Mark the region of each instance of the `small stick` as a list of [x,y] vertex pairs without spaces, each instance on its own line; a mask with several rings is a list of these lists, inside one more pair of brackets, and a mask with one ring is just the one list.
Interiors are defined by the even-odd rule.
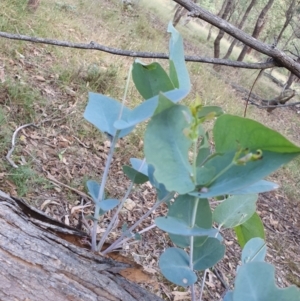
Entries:
[[65,184],[61,182],[56,179],[50,174],[48,173],[46,177],[51,181],[56,183],[57,184],[69,189],[73,191],[82,197],[92,201],[94,200],[89,196],[83,192],[80,191]]
[[35,124],[31,123],[20,126],[20,127],[17,128],[13,134],[12,139],[12,147],[8,152],[6,156],[6,158],[11,165],[15,168],[19,168],[18,167],[10,157],[12,154],[15,148],[15,140],[17,135],[20,130],[26,127],[33,126],[37,128],[37,126]]

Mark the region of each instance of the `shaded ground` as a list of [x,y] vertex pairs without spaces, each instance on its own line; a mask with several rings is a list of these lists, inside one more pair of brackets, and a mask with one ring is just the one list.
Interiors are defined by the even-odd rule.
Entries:
[[[52,51],[51,47],[41,45],[27,44],[21,54],[10,57],[0,54],[0,103],[4,114],[1,118],[1,138],[6,139],[6,146],[1,152],[0,179],[0,189],[14,196],[22,196],[29,202],[53,217],[67,224],[87,231],[87,227],[82,221],[82,214],[87,215],[93,213],[93,206],[84,186],[85,181],[91,178],[97,180],[101,177],[109,148],[109,142],[87,123],[82,116],[86,102],[88,87],[82,88],[90,82],[87,69],[77,70],[69,85],[62,84],[61,74],[56,74],[52,66],[60,60]],[[258,204],[258,212],[262,219],[266,230],[268,249],[267,260],[276,266],[276,282],[282,287],[292,284],[300,286],[300,203],[297,198],[289,198],[280,190],[261,195]],[[189,295],[176,286],[171,285],[160,275],[157,263],[160,254],[170,243],[166,234],[156,228],[143,235],[142,241],[123,246],[121,253],[142,265],[152,280],[146,279],[143,284],[167,300],[189,300]],[[106,192],[107,196],[119,198],[123,197],[129,183],[122,173],[122,165],[128,164],[130,157],[142,157],[143,144],[137,131],[131,137],[120,140],[114,159]],[[110,237],[110,242],[118,236],[124,223],[131,225],[156,202],[156,196],[148,183],[136,188],[130,196]],[[217,265],[219,273],[226,283],[230,284],[237,265],[240,252],[232,233],[228,232],[225,236],[225,242],[227,249],[226,259]],[[204,300],[218,300],[224,291],[223,283],[211,272],[207,275]],[[26,127],[19,132],[16,141],[16,147],[11,157],[19,168],[13,168],[4,158],[10,146],[9,141],[17,127],[31,121],[38,127]],[[272,117],[275,122],[287,122],[299,117],[294,110],[274,110]],[[147,219],[140,229],[152,225],[154,217],[167,213],[164,205]],[[110,222],[111,212],[102,220],[98,229],[99,234],[103,232],[103,228]],[[294,125],[290,125],[294,130],[293,136],[300,144],[299,129]],[[191,53],[195,48],[191,45],[186,45]],[[105,88],[100,85],[99,91],[105,92]],[[108,75],[105,69],[101,71]],[[275,173],[273,180],[277,181]],[[13,47],[13,42],[8,42]]]

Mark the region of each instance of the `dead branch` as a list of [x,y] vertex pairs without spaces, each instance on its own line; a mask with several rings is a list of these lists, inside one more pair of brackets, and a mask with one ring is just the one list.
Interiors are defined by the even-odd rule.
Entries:
[[[164,53],[144,52],[118,49],[99,44],[95,42],[91,41],[90,43],[76,43],[67,41],[63,41],[51,39],[34,37],[24,35],[7,33],[8,32],[0,32],[0,37],[16,40],[27,41],[29,42],[47,44],[57,46],[88,50],[97,50],[116,55],[132,57],[146,58],[163,59],[169,59],[169,55]],[[185,60],[192,62],[197,62],[222,65],[233,67],[252,69],[263,69],[272,68],[278,65],[274,62],[252,63],[247,63],[243,62],[233,61],[225,59],[208,58],[197,56],[185,56]]]

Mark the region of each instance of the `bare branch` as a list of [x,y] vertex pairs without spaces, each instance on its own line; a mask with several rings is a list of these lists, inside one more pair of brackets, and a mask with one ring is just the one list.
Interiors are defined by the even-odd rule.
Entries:
[[[72,43],[74,42],[56,40],[44,38],[40,38],[17,34],[13,34],[4,32],[0,32],[0,37],[16,40],[27,41],[29,42],[46,44],[64,47],[74,48],[88,50],[97,50],[116,55],[133,57],[146,58],[167,59],[169,58],[168,54],[163,53],[145,52],[125,50],[118,49],[105,46],[92,41],[89,43]],[[233,67],[252,69],[263,69],[272,68],[276,66],[276,62],[252,63],[248,63],[228,60],[224,59],[208,58],[196,56],[185,56],[186,61],[213,64],[223,65]]]

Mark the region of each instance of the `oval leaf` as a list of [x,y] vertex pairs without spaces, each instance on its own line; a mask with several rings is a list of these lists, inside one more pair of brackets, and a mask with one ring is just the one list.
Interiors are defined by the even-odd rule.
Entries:
[[144,175],[143,173],[139,172],[131,167],[126,165],[123,166],[123,171],[130,180],[134,183],[138,184],[142,184],[148,181],[148,176]]
[[180,89],[186,89],[189,93],[191,86],[190,79],[188,71],[186,66],[184,54],[183,39],[179,33],[174,27],[170,21],[168,28],[168,32],[171,33],[171,38],[169,44],[169,50],[170,54],[169,57],[172,62],[170,65],[170,76],[173,82],[176,86],[178,85]]
[[[186,195],[181,195],[176,198],[174,202],[169,205],[169,209],[168,214],[169,217],[174,217],[183,220],[188,224],[191,224],[192,220],[193,212],[196,200],[196,198],[192,196]],[[212,214],[209,203],[207,199],[200,199],[198,203],[197,208],[195,219],[195,225],[200,228],[208,229],[212,228]],[[171,240],[178,246],[184,248],[190,246],[190,238],[186,236],[182,236],[171,234],[170,235]],[[202,238],[202,244],[204,241]]]
[[266,244],[264,240],[258,237],[249,240],[244,247],[242,253],[242,263],[245,264],[252,261],[263,261],[265,260],[266,252]]
[[256,202],[258,198],[258,195],[254,194],[238,196],[232,196],[228,198],[215,208],[213,215],[213,220],[220,225],[225,228],[232,228],[244,223],[247,220],[253,215],[256,209]]
[[88,180],[86,183],[87,189],[88,189],[88,193],[90,194],[92,198],[95,203],[97,202],[100,186],[96,181],[92,180]]
[[146,159],[142,160],[137,158],[130,158],[130,162],[133,168],[137,171],[143,174],[148,177],[148,166],[145,160]]
[[300,301],[300,290],[294,286],[282,289],[277,287],[275,283],[275,272],[274,267],[270,264],[263,262],[252,262],[243,265],[239,268],[235,282],[235,287],[233,293],[233,301],[268,301],[272,300],[289,301]]
[[234,228],[235,231],[238,239],[238,242],[242,248],[243,248],[248,241],[253,238],[258,237],[265,239],[264,227],[262,222],[260,218],[257,213],[254,213],[253,216],[244,223]]
[[159,94],[160,92],[164,92],[172,90],[175,88],[172,82],[167,74],[160,64],[156,62],[147,65],[138,60],[136,60],[133,65],[132,73],[132,77],[135,85],[137,89],[144,99],[148,99]]
[[188,125],[183,112],[184,110],[188,115],[189,113],[186,107],[179,105],[175,105],[154,116],[148,124],[145,135],[145,151],[146,161],[154,166],[155,170],[154,175],[158,182],[164,183],[167,190],[172,191],[176,191],[181,194],[184,194],[193,190],[194,190],[194,184],[191,178],[192,168],[189,162],[188,153],[192,141],[186,137],[183,132]]
[[197,227],[196,226],[192,228],[187,223],[182,220],[176,218],[170,217],[159,217],[155,219],[155,223],[157,227],[169,233],[180,235],[189,236],[210,236],[214,237],[218,234],[217,230],[212,228],[210,229],[205,229]]
[[213,266],[224,257],[225,251],[225,246],[222,244],[220,242],[217,238],[209,237],[208,238],[201,246],[194,246],[193,259],[194,270],[204,270]]
[[184,250],[176,248],[168,248],[160,257],[159,266],[163,275],[170,281],[178,285],[186,287],[191,285],[197,281],[197,277],[195,273],[190,269],[189,264],[189,256]]
[[279,133],[251,119],[225,114],[217,118],[213,131],[215,142],[216,151],[221,153],[236,150],[237,146],[241,146],[242,148],[267,150],[272,152],[283,153],[300,153],[300,148],[289,141]]
[[110,210],[114,208],[120,203],[119,200],[115,199],[107,199],[105,200],[104,200],[100,202],[99,201],[99,206],[102,211],[106,211],[105,212]]
[[[119,115],[121,110],[121,103],[109,97],[99,94],[89,92],[89,100],[86,108],[84,114],[84,118],[91,123],[96,127],[103,133],[107,133],[112,136],[115,136],[117,130],[114,126],[114,123],[119,119]],[[130,133],[135,127],[128,127],[120,132],[119,137],[120,139]],[[125,119],[126,120],[130,113],[130,109],[123,107],[121,119]]]

